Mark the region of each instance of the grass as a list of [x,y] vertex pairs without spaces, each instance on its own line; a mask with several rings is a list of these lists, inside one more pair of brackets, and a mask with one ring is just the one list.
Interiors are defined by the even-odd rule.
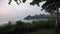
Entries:
[[55,34],[55,30],[53,29],[40,29],[34,32],[24,33],[27,34]]

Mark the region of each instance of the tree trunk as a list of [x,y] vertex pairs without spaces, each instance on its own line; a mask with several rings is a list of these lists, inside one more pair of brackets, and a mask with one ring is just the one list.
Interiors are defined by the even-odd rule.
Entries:
[[57,32],[58,28],[58,23],[59,19],[58,15],[59,11],[59,6],[58,8],[59,4],[59,0],[57,0],[56,5],[56,23],[55,28]]

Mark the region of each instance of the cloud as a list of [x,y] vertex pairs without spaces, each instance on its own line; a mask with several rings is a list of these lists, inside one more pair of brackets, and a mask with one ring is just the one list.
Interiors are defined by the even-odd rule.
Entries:
[[3,1],[1,0],[0,0],[1,3]]
[[27,3],[22,3],[19,5],[17,5],[14,1],[10,4],[12,5],[8,5],[8,0],[1,0],[0,3],[0,17],[1,15],[0,20],[3,21],[15,20],[23,18],[28,15],[32,15],[46,13],[42,11],[41,13],[40,9],[41,11],[41,5],[40,7],[36,6],[38,5],[32,6],[28,3],[32,1],[29,0],[25,2]]

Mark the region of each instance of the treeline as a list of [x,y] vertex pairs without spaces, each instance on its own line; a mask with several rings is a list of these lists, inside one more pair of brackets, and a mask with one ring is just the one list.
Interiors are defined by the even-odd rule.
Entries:
[[[32,32],[37,30],[40,29],[54,29],[55,27],[55,20],[53,21],[37,21],[39,22],[34,21],[31,23],[25,23],[21,21],[16,21],[16,24],[12,24],[9,22],[8,24],[0,26],[0,34],[23,34],[28,32]],[[60,26],[60,25],[59,24],[59,26]]]

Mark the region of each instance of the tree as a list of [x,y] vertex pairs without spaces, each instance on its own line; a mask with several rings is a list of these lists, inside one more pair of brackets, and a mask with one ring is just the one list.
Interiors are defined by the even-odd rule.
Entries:
[[[55,27],[56,28],[56,31],[58,29],[58,20],[59,18],[58,19],[59,7],[60,7],[59,3],[60,3],[60,0],[34,0],[30,3],[30,5],[35,5],[36,4],[38,7],[40,2],[47,1],[43,4],[42,8],[46,10],[46,12],[52,13],[55,12],[56,15],[56,26]],[[19,0],[21,2],[25,3],[26,0],[22,0],[23,1]],[[14,0],[17,4],[20,4],[18,3],[18,0]],[[10,1],[9,4],[11,3],[11,0],[9,0]],[[55,11],[56,11],[56,12]]]

